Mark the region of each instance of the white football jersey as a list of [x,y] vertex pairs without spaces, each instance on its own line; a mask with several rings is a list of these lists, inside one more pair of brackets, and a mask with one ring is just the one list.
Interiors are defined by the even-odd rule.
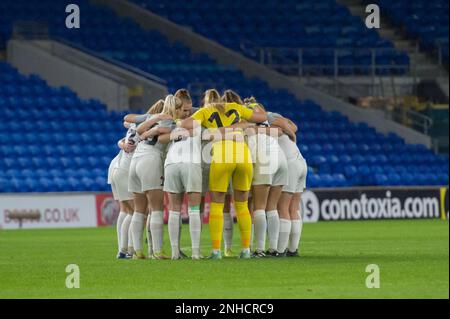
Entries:
[[[164,154],[167,148],[167,144],[159,143],[158,140],[158,136],[148,138],[145,140],[140,140],[136,149],[133,155],[133,157],[137,158],[143,156],[147,154],[156,152]],[[175,124],[172,120],[164,120],[158,122],[150,128],[157,127],[162,127],[173,128]],[[147,120],[149,120],[156,115],[150,115]]]
[[[140,140],[139,136],[137,133],[136,128],[137,130],[137,125],[133,123],[134,124],[131,124],[126,134],[125,139],[125,144],[129,143],[137,146]],[[128,170],[133,156],[134,152],[130,153],[124,152],[126,151],[121,150],[120,155],[119,164],[118,162],[118,167],[122,169]]]
[[120,151],[119,153],[111,162],[108,169],[107,183],[110,184],[112,184],[112,176],[114,169],[118,167],[119,166],[120,156],[121,156]]
[[[294,142],[285,134],[284,134],[278,138],[278,141],[279,145],[284,152],[287,160],[290,161],[296,159],[299,155],[302,159],[303,157],[298,147],[295,142]],[[271,113],[273,117],[277,118],[283,117],[279,114],[277,113]]]
[[[265,161],[271,154],[275,154],[281,151],[280,147],[278,143],[276,135],[272,136],[264,133],[259,133],[252,135],[248,136],[248,145],[251,152],[253,161]],[[263,125],[264,128],[268,126]],[[259,129],[257,125],[256,130]]]
[[[165,162],[165,166],[176,163],[192,163],[201,164],[201,152],[202,148],[201,137],[201,128],[197,126],[193,133],[193,136],[187,137],[186,139],[174,140],[169,144],[167,156]],[[175,128],[172,132],[172,134],[176,134],[179,131],[185,130],[181,128]]]

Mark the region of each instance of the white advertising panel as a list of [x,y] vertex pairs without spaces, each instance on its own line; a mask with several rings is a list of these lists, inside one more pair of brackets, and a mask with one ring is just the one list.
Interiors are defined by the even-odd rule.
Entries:
[[[7,229],[17,229],[21,227],[25,229],[36,228],[65,228],[88,227],[97,227],[97,217],[95,195],[91,194],[84,195],[58,194],[28,194],[26,195],[0,195],[0,228]],[[40,216],[38,220],[30,220],[24,219],[20,225],[19,220],[10,217],[19,214],[26,214],[28,213]]]

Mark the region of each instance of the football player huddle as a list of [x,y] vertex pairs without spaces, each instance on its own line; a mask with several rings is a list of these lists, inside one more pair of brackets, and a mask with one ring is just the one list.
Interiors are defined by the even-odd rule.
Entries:
[[[215,88],[204,92],[200,108],[194,108],[190,94],[186,89],[181,89],[152,105],[146,114],[127,114],[124,119],[124,126],[128,129],[125,137],[118,142],[120,151],[110,164],[108,178],[114,197],[120,204],[120,211],[117,222],[118,259],[179,259],[189,257],[181,251],[180,243],[182,224],[181,212],[183,201],[186,195],[188,202],[189,230],[192,248],[191,258],[195,260],[203,259],[200,249],[203,216],[206,193],[210,194],[209,217],[209,227],[212,250],[209,259],[222,259],[222,238],[224,242],[224,257],[233,257],[232,246],[234,220],[230,208],[234,207],[241,239],[241,250],[237,258],[292,257],[299,256],[298,250],[303,224],[300,212],[300,199],[306,183],[307,165],[297,145],[296,137],[297,127],[292,121],[279,114],[270,112],[252,96],[243,100],[233,90],[226,90],[221,96]],[[171,256],[167,256],[163,250],[164,228],[164,193],[168,196],[168,231],[171,247]],[[148,244],[147,257],[144,251],[143,236],[145,231]]]

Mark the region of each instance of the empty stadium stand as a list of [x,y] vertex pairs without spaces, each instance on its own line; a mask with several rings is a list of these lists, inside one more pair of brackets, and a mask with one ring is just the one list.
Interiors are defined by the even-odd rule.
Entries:
[[48,192],[71,191],[105,191],[110,189],[106,183],[107,169],[111,160],[116,154],[118,149],[116,143],[123,135],[122,120],[125,113],[107,112],[106,106],[95,100],[81,100],[67,87],[54,88],[49,86],[38,75],[23,76],[7,63],[0,61],[0,108],[2,115],[0,126],[0,192]]
[[448,66],[449,24],[449,2],[444,0],[419,0],[413,1],[401,0],[395,1],[383,0],[379,0],[374,2],[379,4],[383,12],[387,13],[394,24],[404,29],[404,32],[412,39],[418,40],[422,49],[430,53],[441,54],[442,58],[442,62]]
[[394,49],[393,43],[380,37],[375,29],[368,29],[360,17],[353,16],[347,8],[333,0],[307,1],[286,0],[281,2],[276,0],[262,1],[253,0],[247,1],[208,1],[194,0],[181,6],[173,1],[132,0],[137,4],[178,24],[188,26],[196,32],[237,51],[241,51],[249,57],[261,60],[260,48],[272,48],[270,58],[265,53],[263,59],[271,59],[270,64],[281,66],[275,68],[284,73],[298,72],[293,68],[285,67],[299,62],[298,51],[293,48],[302,48],[302,56],[303,74],[318,75],[332,75],[335,71],[333,66],[336,61],[339,66],[338,71],[340,75],[356,74],[367,75],[371,73],[372,58],[378,67],[375,74],[403,74],[408,71],[409,59],[407,54]]
[[[0,2],[0,34],[5,40],[10,39],[14,21],[18,19],[44,21],[48,23],[50,35],[53,39],[61,38],[161,77],[167,81],[170,93],[181,87],[189,88],[193,93],[197,105],[200,92],[207,88],[214,87],[220,90],[231,88],[243,96],[255,95],[270,110],[279,112],[292,119],[299,127],[298,144],[309,165],[308,187],[338,187],[384,185],[448,185],[448,155],[438,156],[423,146],[407,144],[395,134],[384,135],[363,123],[355,124],[338,112],[326,112],[318,105],[311,101],[300,101],[287,91],[270,89],[267,83],[255,78],[248,79],[233,67],[216,63],[206,55],[192,53],[184,45],[170,42],[158,32],[143,30],[132,19],[119,18],[108,8],[92,6],[85,0],[79,2],[83,17],[81,30],[65,29],[63,12],[66,2],[42,1],[7,0]],[[116,142],[124,133],[121,121],[123,113],[107,113],[105,105],[93,100],[87,101],[81,100],[68,88],[52,88],[36,75],[25,77],[6,63],[0,63],[0,109],[7,120],[0,122],[0,192],[96,191],[107,190],[106,174],[109,163],[118,150]],[[285,1],[279,12],[288,12],[294,1]],[[193,9],[199,1],[189,2],[184,11]],[[236,15],[241,8],[234,6],[230,10]],[[212,9],[212,2],[205,8]],[[382,40],[375,42],[383,46]],[[257,4],[248,0],[247,4]]]

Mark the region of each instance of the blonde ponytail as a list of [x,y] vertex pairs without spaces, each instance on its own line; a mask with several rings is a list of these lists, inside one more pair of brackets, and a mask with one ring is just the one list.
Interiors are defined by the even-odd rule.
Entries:
[[221,113],[225,113],[225,103],[223,103],[222,99],[220,96],[219,92],[215,89],[210,89],[206,91],[205,91],[204,95],[203,100],[204,107],[211,107],[216,109]]
[[223,101],[227,103],[236,103],[241,105],[245,104],[244,103],[241,98],[237,93],[230,89],[229,89],[225,91],[222,97]]
[[206,91],[205,91],[203,100],[204,106],[206,106],[210,104],[218,103],[222,102],[222,100],[219,93],[216,89],[210,89]]
[[171,94],[167,96],[164,102],[164,105],[162,113],[165,114],[171,115],[173,117],[175,113],[175,109],[176,110],[182,107],[183,103],[182,103],[181,99]]
[[251,109],[259,108],[261,110],[265,112],[266,110],[264,106],[261,103],[257,102],[256,98],[252,96],[248,98],[246,98],[245,97],[244,102],[247,107]]
[[160,99],[153,105],[148,109],[147,114],[158,114],[162,112],[163,110],[164,104],[164,100]]

